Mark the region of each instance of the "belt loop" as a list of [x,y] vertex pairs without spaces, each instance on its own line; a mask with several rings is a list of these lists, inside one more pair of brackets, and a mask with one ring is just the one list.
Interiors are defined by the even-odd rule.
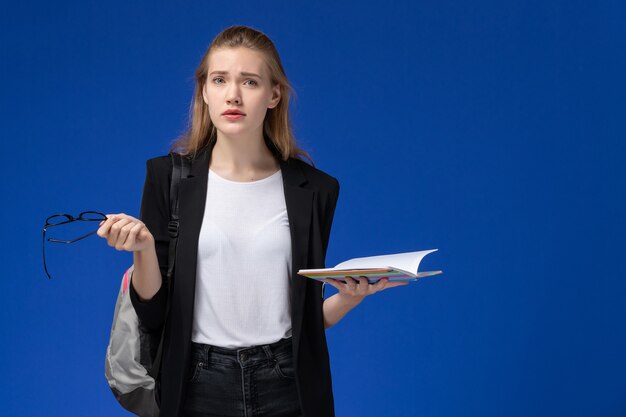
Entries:
[[205,356],[204,361],[205,365],[207,365],[209,364],[209,360],[210,352],[212,348],[212,346],[207,344],[206,346],[205,344],[204,355]]
[[262,347],[266,355],[268,360],[274,359],[273,358],[273,353],[269,345],[263,345]]

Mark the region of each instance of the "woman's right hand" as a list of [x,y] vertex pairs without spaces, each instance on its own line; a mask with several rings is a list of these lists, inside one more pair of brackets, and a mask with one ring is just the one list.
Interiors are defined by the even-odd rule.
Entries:
[[115,247],[116,250],[122,251],[141,252],[154,247],[154,239],[145,224],[138,219],[122,213],[116,214],[107,214],[107,219],[100,224],[97,235],[106,239],[109,246]]

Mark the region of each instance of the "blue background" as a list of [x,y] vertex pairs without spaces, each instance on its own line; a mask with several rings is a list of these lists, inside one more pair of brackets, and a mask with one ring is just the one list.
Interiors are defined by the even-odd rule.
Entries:
[[221,3],[196,1],[146,2],[14,2],[4,5],[0,20],[1,135],[5,154],[2,165],[2,246],[4,273],[0,295],[2,314],[0,353],[2,416],[127,416],[116,403],[103,376],[104,357],[121,273],[132,261],[132,254],[115,251],[95,236],[69,247],[49,247],[51,281],[44,276],[41,260],[41,229],[47,215],[92,210],[138,214],[146,159],[166,153],[172,140],[184,130],[193,88],[193,71],[214,35],[231,24],[247,24],[262,30],[274,40],[298,96],[292,106],[296,135],[320,168],[341,180],[341,190],[327,258],[328,267],[352,257],[439,248],[422,262],[422,269],[443,269],[445,274],[371,296],[328,332],[337,416],[626,416],[626,301],[626,270],[622,256],[626,245],[626,117],[626,8],[621,1],[443,1],[293,2],[286,1]]

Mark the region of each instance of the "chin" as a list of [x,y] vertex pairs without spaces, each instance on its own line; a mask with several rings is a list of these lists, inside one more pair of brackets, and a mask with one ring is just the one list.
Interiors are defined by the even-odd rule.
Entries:
[[237,136],[249,134],[249,133],[248,129],[243,129],[239,127],[234,128],[231,126],[227,126],[223,128],[216,126],[217,130],[223,134],[224,135],[233,136]]

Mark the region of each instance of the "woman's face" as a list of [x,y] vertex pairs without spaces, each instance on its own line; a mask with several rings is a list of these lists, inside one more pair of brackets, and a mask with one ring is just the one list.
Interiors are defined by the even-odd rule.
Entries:
[[[256,135],[262,136],[264,119],[268,108],[274,108],[280,100],[280,90],[278,85],[272,87],[270,79],[269,71],[261,53],[244,47],[237,48],[223,48],[212,51],[209,57],[207,81],[203,89],[203,98],[208,107],[211,120],[221,134],[233,137]],[[227,116],[223,113],[228,110],[238,110],[243,116]]]

